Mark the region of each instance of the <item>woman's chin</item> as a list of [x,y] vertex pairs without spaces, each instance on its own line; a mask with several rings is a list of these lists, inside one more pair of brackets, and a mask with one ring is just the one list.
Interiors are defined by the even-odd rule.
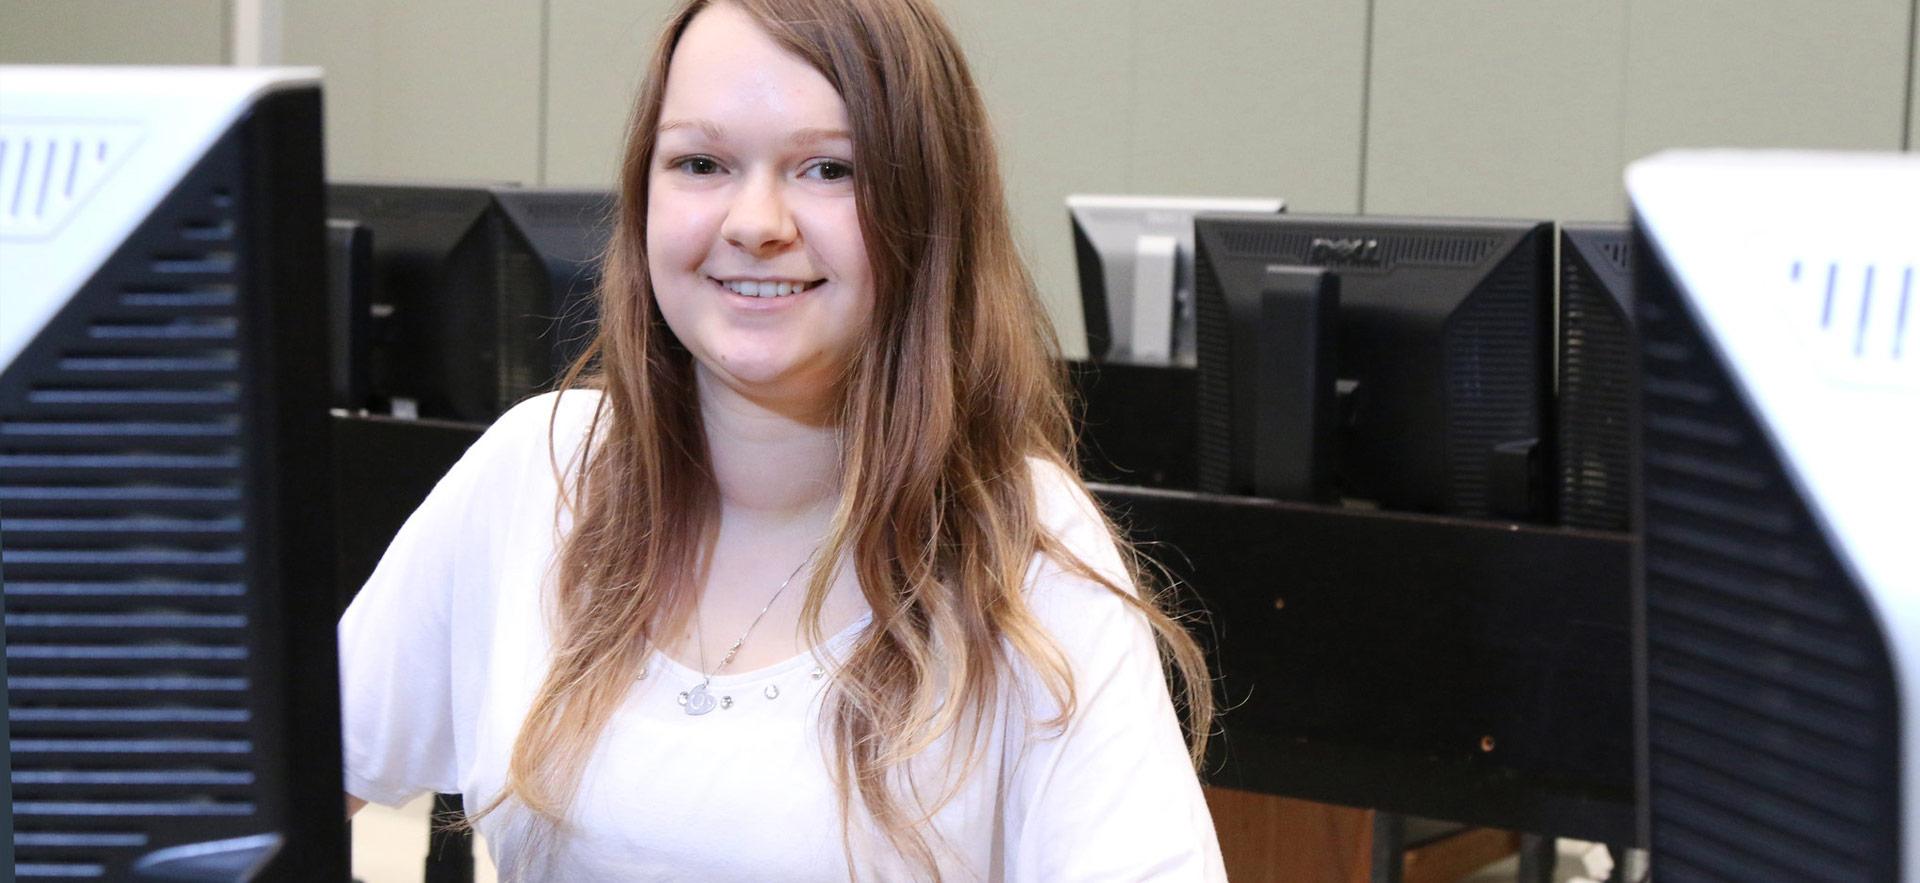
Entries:
[[736,358],[723,360],[716,365],[704,365],[712,378],[743,397],[761,401],[795,403],[813,400],[824,402],[833,394],[833,384],[828,372],[820,371],[814,366],[798,364],[791,360],[759,358]]

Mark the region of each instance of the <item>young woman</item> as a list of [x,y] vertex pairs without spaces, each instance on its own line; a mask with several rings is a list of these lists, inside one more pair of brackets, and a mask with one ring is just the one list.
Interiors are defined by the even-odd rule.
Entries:
[[1224,879],[1217,846],[1162,663],[1178,673],[1192,743],[1211,725],[1208,680],[1196,643],[1136,586],[1136,568],[1074,473],[1068,413],[1049,326],[1010,237],[986,116],[956,42],[928,0],[694,0],[669,20],[634,111],[601,295],[601,333],[562,391],[522,403],[486,432],[411,518],[340,625],[349,803],[398,804],[426,790],[464,793],[505,877],[532,880],[1063,880]]

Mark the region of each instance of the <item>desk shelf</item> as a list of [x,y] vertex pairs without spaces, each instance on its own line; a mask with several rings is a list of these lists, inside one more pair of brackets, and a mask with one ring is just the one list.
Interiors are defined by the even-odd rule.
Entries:
[[1219,684],[1222,733],[1209,766],[1211,782],[1233,788],[1613,843],[1633,843],[1633,720],[1629,536],[1620,534],[1370,511],[1098,484],[1095,495],[1208,617],[1195,629],[1210,650]]

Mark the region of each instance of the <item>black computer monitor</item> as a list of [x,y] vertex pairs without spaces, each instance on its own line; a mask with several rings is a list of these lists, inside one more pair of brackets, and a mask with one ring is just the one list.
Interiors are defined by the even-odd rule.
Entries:
[[346,880],[348,865],[342,786],[330,524],[320,94],[317,70],[0,68],[0,154],[37,174],[5,178],[0,198],[11,210],[0,251],[0,560],[4,567],[14,875],[17,879]]
[[327,227],[328,338],[329,342],[330,402],[333,407],[352,413],[364,412],[372,405],[369,389],[372,318],[372,234],[367,225],[341,220],[329,220]]
[[328,217],[364,225],[373,232],[373,305],[380,317],[374,331],[370,373],[374,399],[400,415],[489,423],[518,401],[548,387],[591,335],[593,287],[598,283],[598,260],[610,228],[611,196],[605,191],[532,189],[405,184],[336,183],[329,188]]
[[1623,224],[1566,224],[1561,228],[1559,272],[1560,288],[1555,447],[1558,521],[1567,526],[1622,531],[1629,529],[1632,383],[1631,252],[1629,228]]
[[547,367],[529,374],[526,380],[541,387],[561,375],[593,338],[598,322],[596,291],[599,285],[601,262],[611,233],[615,204],[610,190],[547,188],[497,188],[493,191],[501,222],[498,256],[500,275],[497,283],[501,301],[541,304],[551,321],[544,336]]
[[1549,399],[1551,225],[1544,222],[1448,220],[1291,215],[1266,218],[1200,215],[1196,220],[1200,391],[1200,461],[1202,490],[1249,493],[1231,481],[1233,407],[1260,397],[1230,392],[1236,384],[1256,382],[1236,367],[1233,303],[1255,300],[1276,267],[1318,267],[1339,278],[1335,379],[1339,405],[1334,474],[1338,495],[1389,509],[1532,520],[1544,515],[1546,419]]
[[370,231],[374,247],[372,307],[378,317],[371,330],[369,385],[376,409],[403,415],[487,422],[511,405],[514,394],[502,390],[502,337],[507,339],[510,364],[513,340],[534,334],[526,321],[502,325],[500,311],[491,308],[492,197],[485,187],[330,183],[327,189],[327,217],[360,225]]
[[[1204,489],[1307,502],[1333,502],[1338,496],[1333,479],[1336,452],[1336,384],[1339,277],[1321,268],[1279,265],[1267,267],[1254,284],[1220,289],[1220,310],[1208,310],[1207,361],[1202,375],[1208,380],[1198,412],[1224,431],[1201,433],[1199,460],[1208,467]],[[1229,382],[1217,383],[1224,372]]]

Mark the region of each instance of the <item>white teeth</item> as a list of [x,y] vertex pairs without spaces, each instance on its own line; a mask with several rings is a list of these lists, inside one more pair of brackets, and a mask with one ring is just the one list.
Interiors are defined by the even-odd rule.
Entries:
[[812,288],[812,283],[802,282],[798,283],[782,281],[778,282],[762,282],[747,280],[722,282],[723,286],[736,293],[750,297],[765,298],[782,297]]

